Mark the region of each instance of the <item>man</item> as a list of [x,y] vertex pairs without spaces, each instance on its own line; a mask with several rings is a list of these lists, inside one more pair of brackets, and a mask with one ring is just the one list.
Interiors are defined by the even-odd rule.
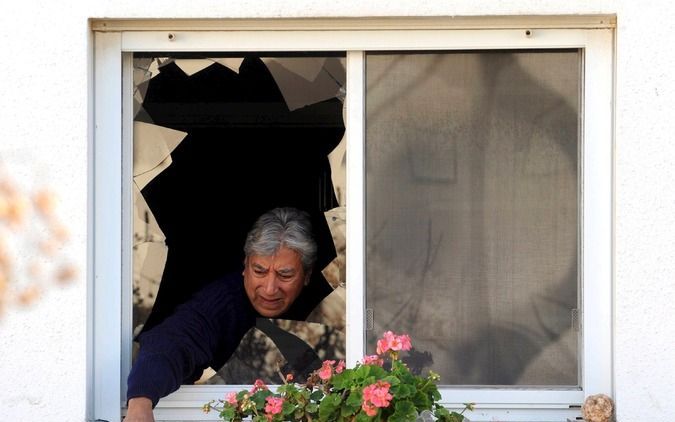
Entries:
[[243,273],[229,276],[208,285],[160,324],[139,336],[141,347],[128,379],[128,410],[125,422],[143,422],[154,421],[152,410],[159,399],[178,389],[182,383],[193,383],[207,367],[219,368],[228,360],[247,331],[254,326],[256,317],[279,317],[289,309],[309,280],[316,257],[317,249],[308,215],[294,208],[277,208],[259,217],[247,236],[244,249],[246,255]]

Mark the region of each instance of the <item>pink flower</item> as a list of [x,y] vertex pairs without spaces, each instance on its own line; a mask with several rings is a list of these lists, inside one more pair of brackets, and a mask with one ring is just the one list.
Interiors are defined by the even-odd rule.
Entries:
[[411,349],[411,341],[409,335],[397,335],[390,331],[386,331],[383,335],[383,337],[377,341],[377,353],[382,354],[388,351],[406,351]]
[[363,392],[363,400],[362,409],[368,414],[366,407],[372,407],[383,408],[388,406],[393,397],[389,392],[390,385],[388,382],[379,380],[377,383],[364,387]]
[[377,340],[376,353],[379,355],[385,353],[389,350],[389,346],[387,342],[384,338]]
[[365,355],[363,359],[363,364],[366,365],[372,365],[383,366],[383,359],[381,358],[377,355]]
[[226,402],[234,406],[237,406],[238,404],[238,403],[235,392],[230,392],[226,397]]
[[376,407],[369,403],[364,401],[362,404],[362,408],[365,413],[370,417],[372,417],[376,415],[378,411]]
[[335,372],[338,374],[342,372],[345,368],[345,362],[342,360],[340,360],[335,368]]
[[401,342],[401,350],[405,351],[409,351],[412,348],[410,336],[405,334],[400,336],[399,337],[399,338]]
[[267,403],[265,407],[265,411],[267,414],[269,420],[269,416],[272,415],[281,414],[284,401],[284,398],[269,396],[265,399]]
[[325,381],[331,378],[333,367],[332,369],[332,365],[336,364],[334,360],[327,360],[323,362],[322,366],[319,371],[319,377],[320,379]]
[[265,390],[269,389],[261,379],[256,379],[254,383],[253,387],[250,391],[251,394],[253,394],[257,392],[258,391]]

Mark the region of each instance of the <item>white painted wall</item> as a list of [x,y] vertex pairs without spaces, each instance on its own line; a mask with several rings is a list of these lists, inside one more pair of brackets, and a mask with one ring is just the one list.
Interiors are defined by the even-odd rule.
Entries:
[[[547,1],[537,0],[421,0],[416,2],[400,0],[349,1],[287,0],[214,2],[205,0],[180,1],[176,0],[39,2],[33,0],[5,1],[0,8],[0,68],[4,74],[0,86],[0,160],[22,184],[46,184],[58,190],[60,213],[70,228],[72,239],[66,252],[79,265],[81,278],[70,286],[49,288],[34,307],[26,309],[12,308],[0,318],[0,421],[81,421],[85,418],[87,293],[86,272],[87,193],[87,153],[90,88],[87,80],[92,51],[87,24],[88,17],[262,17],[463,15],[616,13],[618,17],[617,46],[615,325],[615,394],[620,422],[671,420],[675,412],[672,383],[675,378],[675,318],[672,311],[675,298],[675,189],[672,184],[675,179],[675,83],[673,79],[675,56],[673,45],[675,6],[668,0],[647,2],[598,0]],[[23,251],[24,258],[36,252]]]

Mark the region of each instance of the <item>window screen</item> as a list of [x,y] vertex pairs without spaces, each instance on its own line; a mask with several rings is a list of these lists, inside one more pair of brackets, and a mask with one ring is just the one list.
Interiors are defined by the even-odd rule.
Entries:
[[415,348],[407,362],[417,370],[434,369],[446,385],[578,386],[580,332],[578,325],[579,294],[578,247],[581,52],[577,50],[549,51],[482,51],[399,54],[370,53],[366,57],[366,257],[367,308],[373,313],[374,325],[367,335],[367,346],[372,353],[377,338],[387,329],[411,334]]

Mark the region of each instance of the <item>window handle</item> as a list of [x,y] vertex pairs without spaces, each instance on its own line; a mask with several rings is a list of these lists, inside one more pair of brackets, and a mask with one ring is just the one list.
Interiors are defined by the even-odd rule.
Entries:
[[573,330],[578,332],[580,328],[579,317],[579,310],[576,308],[572,308],[571,311],[571,327]]
[[373,330],[374,326],[374,313],[372,308],[366,308],[365,317],[365,329],[366,331]]

